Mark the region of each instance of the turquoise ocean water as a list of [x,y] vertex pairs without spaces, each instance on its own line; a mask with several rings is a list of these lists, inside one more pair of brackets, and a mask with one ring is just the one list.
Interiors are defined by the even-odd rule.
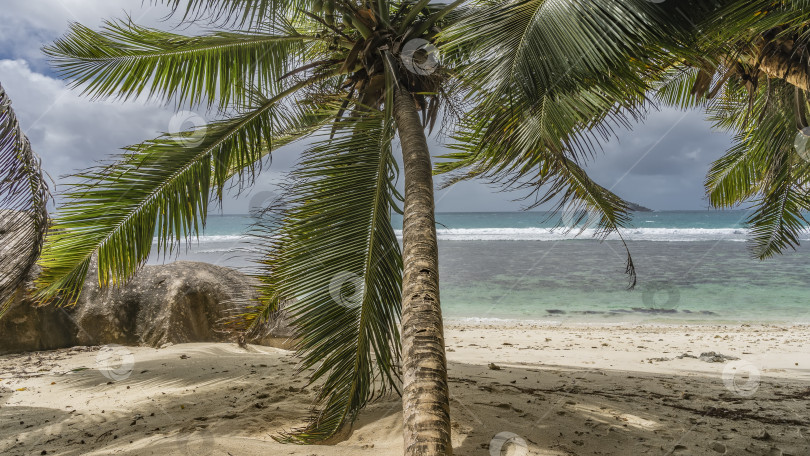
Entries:
[[[554,228],[561,219],[542,212],[499,213],[437,213],[440,259],[441,298],[446,318],[492,321],[517,319],[550,322],[583,322],[616,323],[637,321],[660,323],[707,322],[749,322],[810,323],[810,234],[803,234],[804,246],[764,262],[752,259],[746,243],[745,211],[671,211],[665,212],[635,213],[631,228],[621,231],[630,249],[638,274],[636,290],[628,291],[624,249],[615,235],[602,242],[592,239],[593,230]],[[205,233],[186,250],[181,252],[178,259],[210,262],[251,272],[254,252],[245,233],[255,220],[249,215],[210,216]],[[399,235],[401,218],[394,217],[393,224]],[[160,263],[164,258],[155,256],[150,263]]]

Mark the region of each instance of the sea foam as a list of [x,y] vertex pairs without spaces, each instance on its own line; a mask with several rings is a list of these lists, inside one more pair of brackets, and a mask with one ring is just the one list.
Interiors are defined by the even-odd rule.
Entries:
[[[568,231],[564,229],[536,228],[461,228],[457,229],[437,229],[438,240],[449,241],[541,241],[582,240],[592,239],[596,233],[595,229],[590,228],[583,231],[576,229]],[[621,235],[625,240],[638,241],[681,242],[712,241],[725,241],[744,242],[747,238],[748,230],[743,228],[628,228],[620,231]],[[199,237],[199,243],[242,243],[250,241],[250,235],[204,235]],[[620,240],[619,234],[613,232],[606,238],[610,240]],[[803,241],[810,241],[810,233],[802,233],[799,238]],[[397,237],[402,239],[402,230],[395,230]]]
[[[592,239],[596,233],[596,229],[591,228],[583,230],[576,229],[572,230],[541,228],[476,228],[474,229],[438,229],[437,233],[439,240],[472,241],[550,241],[578,239]],[[621,235],[625,240],[683,242],[723,240],[728,241],[746,241],[747,229],[736,228],[629,228],[621,230]],[[612,233],[606,238],[611,241],[620,239],[619,234]],[[397,235],[401,237],[401,231],[397,229]]]

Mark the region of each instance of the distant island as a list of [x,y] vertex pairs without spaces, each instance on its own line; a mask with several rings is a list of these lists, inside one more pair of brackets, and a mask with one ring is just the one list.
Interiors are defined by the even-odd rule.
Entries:
[[628,202],[629,211],[630,210],[636,212],[653,212],[653,210],[632,202]]

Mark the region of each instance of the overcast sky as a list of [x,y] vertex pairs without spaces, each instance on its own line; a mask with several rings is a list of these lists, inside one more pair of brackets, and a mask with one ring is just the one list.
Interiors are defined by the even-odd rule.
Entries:
[[[55,179],[109,157],[123,147],[150,138],[170,129],[175,114],[172,109],[155,104],[132,102],[92,101],[67,88],[49,66],[40,49],[64,33],[69,22],[74,21],[96,28],[103,19],[121,18],[128,14],[138,23],[166,28],[174,24],[160,21],[168,11],[165,7],[149,6],[150,0],[3,0],[0,16],[0,81],[13,100],[13,106],[36,151],[42,158],[44,167]],[[603,144],[604,150],[587,168],[596,181],[627,199],[657,210],[706,209],[702,183],[711,162],[722,155],[730,143],[727,134],[713,132],[700,113],[667,110],[652,113],[644,123],[635,125],[632,131],[618,131],[618,139]],[[500,192],[482,182],[468,182],[443,190],[437,196],[437,210],[442,211],[498,211],[519,210],[524,203],[513,201],[522,194]],[[269,189],[295,161],[301,146],[284,149],[275,155],[272,166],[262,177],[263,182],[253,193]],[[250,195],[238,199],[228,198],[222,210],[226,213],[246,213]],[[444,153],[440,145],[432,141],[434,156]],[[207,117],[206,112],[198,112],[199,117]]]

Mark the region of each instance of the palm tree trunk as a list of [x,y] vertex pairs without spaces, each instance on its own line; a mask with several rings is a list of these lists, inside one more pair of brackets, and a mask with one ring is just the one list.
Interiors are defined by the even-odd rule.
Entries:
[[405,456],[452,456],[449,399],[443,327],[439,296],[438,253],[434,214],[432,166],[423,126],[419,119],[414,101],[410,93],[401,88],[395,93],[394,114],[401,143],[405,173],[405,191],[403,231],[403,256],[404,270],[402,299],[403,397]]
[[757,58],[744,55],[734,57],[729,61],[739,58],[744,62],[757,67],[761,71],[772,78],[780,79],[802,90],[810,91],[810,64],[805,56],[800,52],[794,52],[793,46],[786,46],[783,41],[763,41],[755,47]]
[[775,52],[767,52],[762,56],[759,69],[771,77],[782,79],[798,88],[806,91],[810,91],[810,73],[808,73],[809,66],[806,60],[783,52],[773,51]]

